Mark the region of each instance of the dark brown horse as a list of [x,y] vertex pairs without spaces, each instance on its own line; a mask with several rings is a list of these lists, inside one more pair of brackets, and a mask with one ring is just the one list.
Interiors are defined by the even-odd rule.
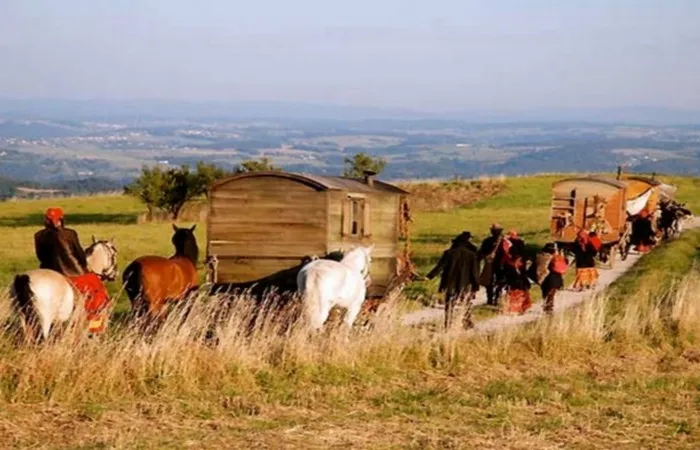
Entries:
[[175,248],[175,255],[170,258],[166,258],[158,256],[143,256],[130,263],[123,273],[123,283],[132,305],[132,311],[139,316],[147,312],[149,317],[154,318],[161,316],[167,303],[179,301],[192,291],[198,288],[199,283],[196,267],[199,252],[194,233],[196,225],[189,228],[179,228],[173,224],[174,233],[171,241]]

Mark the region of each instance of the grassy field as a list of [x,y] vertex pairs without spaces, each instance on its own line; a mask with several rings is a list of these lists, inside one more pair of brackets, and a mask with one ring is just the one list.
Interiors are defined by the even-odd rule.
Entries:
[[[0,436],[6,446],[49,448],[520,448],[699,448],[700,436],[700,308],[696,299],[700,281],[697,265],[700,231],[694,231],[647,256],[611,288],[609,295],[566,314],[520,329],[468,340],[454,330],[444,334],[399,326],[395,299],[375,318],[373,330],[349,333],[331,330],[321,336],[310,336],[297,328],[282,334],[274,321],[249,336],[240,333],[248,311],[242,302],[218,330],[220,345],[211,347],[204,338],[212,302],[201,301],[183,325],[175,315],[157,335],[147,340],[129,326],[119,327],[97,342],[83,338],[80,321],[58,342],[39,348],[18,348],[8,333],[0,335]],[[493,220],[520,231],[533,246],[546,241],[549,188],[555,176],[507,179],[505,188],[490,198],[450,212],[418,213],[413,232],[416,257],[424,274],[455,233],[468,228],[481,238]],[[170,254],[170,224],[135,225],[141,206],[129,198],[68,199],[60,203],[85,242],[91,234],[117,238],[121,266],[141,253]],[[32,201],[0,204],[0,230],[6,242],[0,250],[0,279],[5,285],[14,273],[34,266],[31,236],[41,223],[41,211],[54,202]],[[680,197],[697,210],[699,181],[678,179]],[[6,297],[0,296],[0,322],[10,315]],[[204,243],[204,230],[197,236]]]

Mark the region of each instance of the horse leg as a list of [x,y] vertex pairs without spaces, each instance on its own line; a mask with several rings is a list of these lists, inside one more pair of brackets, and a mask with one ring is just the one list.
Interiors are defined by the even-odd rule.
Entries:
[[25,344],[37,344],[40,340],[40,331],[37,326],[37,319],[33,314],[28,317],[24,314],[20,314],[20,324],[22,331],[24,339]]
[[42,319],[41,322],[41,334],[40,338],[43,342],[44,341],[48,340],[52,325],[51,321],[47,319]]
[[365,285],[361,284],[356,290],[354,300],[351,305],[347,308],[345,316],[344,321],[348,328],[351,329],[357,317],[362,310],[362,306],[366,298],[366,294],[367,290]]
[[346,313],[344,318],[344,322],[350,330],[352,328],[355,321],[357,317],[361,311],[364,299],[364,295],[363,297],[355,301],[351,306],[347,308]]
[[307,306],[307,316],[310,325],[312,329],[316,330],[320,330],[328,319],[330,313],[331,307],[330,302],[322,302],[318,305]]

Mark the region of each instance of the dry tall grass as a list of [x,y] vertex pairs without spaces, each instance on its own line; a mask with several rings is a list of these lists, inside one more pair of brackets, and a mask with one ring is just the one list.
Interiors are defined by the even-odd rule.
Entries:
[[[190,309],[175,309],[157,331],[145,336],[134,323],[113,324],[105,335],[93,340],[86,337],[84,318],[78,313],[59,338],[35,347],[18,346],[16,336],[6,330],[0,338],[0,383],[3,401],[99,402],[157,394],[192,395],[206,391],[254,389],[256,374],[261,371],[284,373],[308,367],[370,368],[374,370],[427,370],[439,367],[478,367],[489,373],[502,364],[515,364],[524,357],[536,357],[550,364],[565,366],[609,344],[610,336],[620,345],[647,345],[651,337],[657,342],[670,342],[700,333],[700,308],[693,293],[700,287],[700,277],[687,279],[659,298],[648,298],[630,302],[623,314],[613,320],[606,316],[606,298],[600,297],[575,310],[537,323],[524,329],[505,330],[488,337],[469,336],[458,329],[437,333],[429,327],[408,328],[401,325],[396,299],[385,303],[367,325],[349,332],[341,326],[317,335],[308,332],[301,321],[288,327],[287,313],[265,315],[250,332],[249,324],[254,312],[253,303],[241,297],[222,316],[221,299],[201,297],[192,302]],[[0,320],[12,323],[9,301],[1,301]]]
[[[141,448],[184,447],[248,447],[327,448],[333,445],[370,447],[453,448],[476,445],[486,448],[540,448],[549,446],[606,448],[624,441],[630,447],[693,446],[699,442],[697,416],[684,417],[682,412],[692,408],[693,377],[700,368],[700,349],[694,336],[700,335],[699,277],[695,274],[678,283],[662,296],[638,295],[612,317],[604,296],[568,312],[519,329],[504,330],[491,336],[471,336],[455,329],[445,333],[426,327],[411,329],[400,325],[397,298],[383,306],[367,328],[329,330],[316,336],[309,333],[299,324],[287,329],[286,322],[270,317],[248,334],[249,303],[239,300],[218,324],[211,340],[211,323],[219,308],[216,300],[197,298],[188,314],[176,309],[156,333],[146,337],[130,323],[116,324],[99,340],[85,338],[83,318],[77,317],[61,338],[35,347],[19,346],[9,331],[0,336],[0,401],[6,413],[0,413],[0,429],[16,446],[33,445]],[[0,319],[9,319],[10,312],[3,300]]]

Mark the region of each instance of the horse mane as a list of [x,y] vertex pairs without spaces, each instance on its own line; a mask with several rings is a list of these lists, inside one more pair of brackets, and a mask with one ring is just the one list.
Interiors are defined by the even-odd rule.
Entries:
[[347,252],[346,252],[340,261],[342,263],[346,263],[352,261],[358,260],[361,264],[358,270],[361,270],[367,263],[369,256],[365,247],[357,247]]
[[181,230],[178,230],[174,235],[172,240],[176,251],[174,257],[184,257],[188,259],[196,266],[199,255],[199,249],[193,233]]

